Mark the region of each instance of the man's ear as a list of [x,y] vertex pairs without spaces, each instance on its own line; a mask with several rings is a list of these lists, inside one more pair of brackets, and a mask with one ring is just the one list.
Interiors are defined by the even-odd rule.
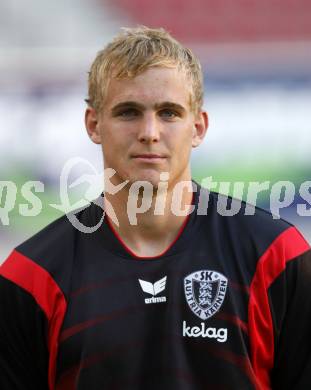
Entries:
[[99,129],[98,120],[98,115],[95,110],[95,109],[91,107],[87,107],[86,111],[85,112],[85,126],[87,130],[87,132],[91,140],[96,144],[101,144],[101,137]]
[[206,134],[208,127],[208,115],[206,111],[201,111],[197,116],[194,123],[193,132],[192,143],[192,147],[196,147],[200,145],[204,138]]

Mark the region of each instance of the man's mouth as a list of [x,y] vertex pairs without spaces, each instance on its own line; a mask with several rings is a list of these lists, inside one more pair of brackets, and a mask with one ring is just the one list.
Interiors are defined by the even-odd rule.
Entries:
[[165,158],[166,160],[166,156],[158,154],[145,153],[143,154],[137,154],[132,156],[135,160],[143,162],[153,162],[151,163],[158,162],[162,162]]

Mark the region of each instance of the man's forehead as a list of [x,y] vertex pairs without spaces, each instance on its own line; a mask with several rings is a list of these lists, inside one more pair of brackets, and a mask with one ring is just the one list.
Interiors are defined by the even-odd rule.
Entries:
[[117,78],[111,77],[107,86],[106,93],[106,102],[109,106],[123,103],[124,102],[136,102],[143,105],[161,105],[165,102],[169,102],[186,106],[190,103],[191,94],[192,90],[192,86],[185,73],[173,68],[157,68],[153,67],[143,72],[134,77],[124,78]]

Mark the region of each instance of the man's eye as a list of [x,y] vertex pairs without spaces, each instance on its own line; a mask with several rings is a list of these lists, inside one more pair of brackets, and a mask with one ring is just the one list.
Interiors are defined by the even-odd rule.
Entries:
[[178,116],[178,113],[174,111],[169,109],[164,109],[166,110],[161,110],[160,114],[162,118],[163,117],[167,119],[172,119]]
[[139,114],[137,110],[133,109],[127,109],[125,110],[124,110],[118,113],[118,116],[122,118],[132,118],[138,116],[138,114]]

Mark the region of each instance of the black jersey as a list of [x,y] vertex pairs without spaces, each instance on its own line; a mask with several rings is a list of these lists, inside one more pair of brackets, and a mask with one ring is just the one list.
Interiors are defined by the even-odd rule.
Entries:
[[[199,187],[194,196],[195,211],[189,215],[175,240],[165,252],[154,258],[138,257],[126,247],[106,218],[94,233],[86,234],[73,227],[65,215],[14,250],[0,268],[0,341],[1,345],[0,389],[34,390],[53,389],[59,390],[162,389],[188,390],[193,389],[311,389],[311,253],[309,245],[294,226],[282,220],[276,220],[266,211],[256,208],[254,215],[245,215],[246,204],[233,216],[220,215],[218,204],[225,199],[218,194],[204,191],[204,196],[209,196],[207,214],[202,209]],[[96,226],[104,211],[93,203],[78,213],[79,221],[86,226]]]

